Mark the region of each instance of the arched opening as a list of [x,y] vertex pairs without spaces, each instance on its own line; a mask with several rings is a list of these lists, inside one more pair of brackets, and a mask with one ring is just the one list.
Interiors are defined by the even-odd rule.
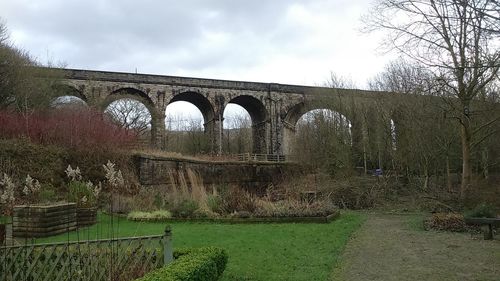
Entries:
[[52,107],[59,109],[87,109],[88,107],[87,100],[85,96],[78,90],[74,87],[68,85],[62,84],[57,84],[52,86],[53,94],[54,98],[51,103],[50,103]]
[[353,139],[353,132],[355,129],[359,129],[359,125],[353,128],[352,117],[345,115],[346,110],[341,107],[336,107],[335,104],[330,104],[326,105],[320,101],[309,103],[303,103],[296,104],[288,109],[282,120],[283,120],[283,133],[281,147],[282,154],[288,155],[293,154],[292,148],[295,137],[295,134],[297,130],[297,125],[302,117],[304,121],[311,120],[315,120],[315,117],[320,118],[321,116],[324,120],[329,121],[329,125],[336,126],[343,126],[348,129],[349,139],[352,145]]
[[210,153],[213,149],[213,137],[215,129],[214,110],[209,100],[199,93],[193,92],[184,92],[173,97],[166,108],[165,117],[165,121],[166,133],[164,137],[165,148],[170,151],[191,155]]
[[151,114],[146,106],[140,101],[130,98],[121,98],[110,103],[104,111],[104,112],[114,124],[134,132],[142,142],[148,142],[151,138],[151,125],[152,119]]
[[252,121],[249,113],[241,106],[230,102],[225,108],[223,115],[224,119],[223,123],[224,131],[222,144],[224,153],[233,154],[249,153],[253,151],[252,134]]
[[[262,102],[258,99],[254,97],[246,95],[242,95],[234,98],[229,101],[227,107],[231,108],[238,108],[247,112],[251,122],[251,136],[252,144],[251,151],[254,153],[259,153],[264,154],[268,152],[266,139],[267,131],[267,112]],[[233,107],[238,106],[240,107]]]
[[308,163],[314,167],[330,174],[335,174],[340,171],[347,170],[353,167],[352,150],[352,125],[350,120],[340,113],[329,109],[313,109],[301,115],[294,126],[295,130],[291,143],[290,153],[299,161],[303,163]]
[[182,101],[178,101],[172,103],[167,106],[166,111],[166,115],[165,123],[167,131],[188,131],[193,130],[204,131],[204,118],[200,110],[194,105],[188,102]]
[[77,109],[79,110],[88,108],[86,101],[79,97],[75,96],[67,95],[63,95],[65,96],[59,96],[56,98],[51,102],[51,106],[58,109],[71,109],[69,110]]
[[109,116],[111,121],[124,128],[129,129],[137,135],[139,141],[144,145],[151,145],[155,144],[157,131],[157,123],[154,108],[154,104],[147,94],[135,88],[121,88],[114,91],[109,95],[105,99],[100,105],[102,112]]
[[109,94],[101,105],[101,108],[104,110],[113,102],[120,99],[130,99],[138,101],[144,105],[153,116],[154,103],[147,94],[137,89],[133,88],[120,88],[120,89],[113,91],[110,95]]

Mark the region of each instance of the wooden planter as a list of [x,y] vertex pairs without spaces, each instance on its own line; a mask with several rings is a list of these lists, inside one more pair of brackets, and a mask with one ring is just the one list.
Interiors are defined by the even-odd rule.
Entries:
[[77,223],[78,227],[81,227],[88,226],[96,224],[97,220],[97,208],[95,207],[79,207],[76,209]]
[[0,224],[0,246],[3,246],[5,244],[6,238],[6,224]]
[[76,207],[76,203],[60,203],[62,204],[46,205],[34,205],[30,206],[26,205],[14,206],[12,230],[13,237],[46,237],[70,231],[75,230],[77,226]]

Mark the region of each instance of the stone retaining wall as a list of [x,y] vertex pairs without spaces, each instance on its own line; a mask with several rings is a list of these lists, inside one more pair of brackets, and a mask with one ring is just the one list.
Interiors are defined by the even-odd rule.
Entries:
[[277,184],[283,180],[287,174],[291,173],[296,175],[302,173],[304,168],[292,163],[260,162],[220,162],[178,159],[145,155],[134,155],[135,164],[139,180],[142,185],[168,185],[172,184],[169,176],[169,172],[179,173],[190,169],[198,174],[206,185],[217,184],[236,184],[249,190],[254,191],[263,191],[271,184]]

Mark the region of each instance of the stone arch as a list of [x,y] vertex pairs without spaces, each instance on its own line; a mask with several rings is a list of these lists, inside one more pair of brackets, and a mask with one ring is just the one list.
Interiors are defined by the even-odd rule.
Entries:
[[253,153],[267,153],[267,148],[266,141],[268,113],[263,103],[258,99],[252,96],[246,95],[241,95],[235,97],[231,99],[228,103],[233,103],[238,105],[244,108],[249,114],[251,119],[252,125],[252,133]]
[[350,113],[346,109],[336,105],[331,104],[327,104],[317,101],[309,101],[307,102],[303,102],[296,104],[292,106],[285,112],[283,120],[290,126],[294,127],[299,119],[306,113],[313,110],[320,109],[325,109],[340,113],[348,119],[351,120],[353,119]]
[[83,93],[83,92],[73,85],[68,83],[58,83],[51,86],[52,90],[52,98],[50,104],[51,107],[58,108],[63,108],[73,110],[79,110],[90,107],[87,98]]
[[88,106],[88,100],[85,94],[80,90],[76,87],[69,84],[59,83],[52,86],[53,92],[53,101],[61,97],[68,96],[72,97],[76,97],[80,99],[85,102]]
[[203,118],[203,122],[204,132],[209,140],[209,144],[210,146],[209,150],[213,152],[217,151],[217,145],[220,151],[220,144],[221,146],[219,132],[223,132],[221,130],[222,122],[219,120],[220,116],[216,112],[215,107],[211,100],[207,96],[202,94],[199,92],[190,90],[186,90],[176,94],[167,102],[166,106],[167,106],[175,102],[182,101],[187,102],[195,106],[201,113]]
[[[314,101],[310,101],[308,102],[302,102],[294,105],[289,108],[284,114],[282,119],[283,125],[282,146],[282,150],[283,154],[290,154],[291,150],[291,141],[295,135],[296,127],[297,123],[302,116],[307,113],[314,110],[330,110],[339,114],[346,118],[350,125],[352,130],[354,126],[353,121],[352,115],[346,110],[337,106],[330,104],[325,104],[320,102]],[[352,131],[351,132],[352,137]]]
[[135,100],[141,103],[146,107],[148,111],[151,116],[151,145],[155,145],[161,137],[164,125],[158,120],[161,120],[161,113],[159,113],[150,97],[142,91],[134,88],[130,88],[120,88],[115,90],[106,96],[105,98],[99,105],[101,111],[104,112],[110,104],[116,101],[123,99],[130,99]]
[[199,109],[202,114],[204,120],[205,132],[209,132],[213,131],[212,129],[215,117],[215,111],[213,106],[210,100],[203,95],[197,92],[187,91],[189,92],[183,92],[176,95],[169,101],[167,105],[179,101],[183,101],[188,102],[194,105]]
[[115,90],[108,95],[100,105],[101,110],[105,110],[111,103],[117,100],[127,98],[139,101],[139,102],[143,103],[150,112],[151,115],[155,114],[155,104],[147,94],[140,90],[133,88],[120,88]]

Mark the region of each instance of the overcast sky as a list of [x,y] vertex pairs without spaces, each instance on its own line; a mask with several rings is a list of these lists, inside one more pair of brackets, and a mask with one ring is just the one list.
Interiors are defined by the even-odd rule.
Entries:
[[376,35],[363,34],[359,30],[361,26],[360,17],[368,12],[372,0],[316,0],[312,1],[270,0],[186,0],[182,1],[124,0],[0,0],[0,15],[10,30],[11,38],[17,45],[27,50],[40,61],[64,62],[70,68],[133,72],[158,74],[311,85],[321,85],[332,71],[340,75],[352,78],[360,88],[364,88],[367,80],[382,69],[388,58],[376,51],[379,40]]
[[368,12],[372,0],[186,0],[180,1],[120,0],[0,0],[0,15],[10,31],[11,39],[16,45],[27,50],[42,63],[49,61],[53,63],[63,62],[69,68],[132,72],[159,74],[222,79],[312,85],[322,85],[331,72],[352,79],[358,88],[366,88],[366,81],[382,70],[389,58],[376,50],[381,40],[380,35],[360,33],[361,16]]

